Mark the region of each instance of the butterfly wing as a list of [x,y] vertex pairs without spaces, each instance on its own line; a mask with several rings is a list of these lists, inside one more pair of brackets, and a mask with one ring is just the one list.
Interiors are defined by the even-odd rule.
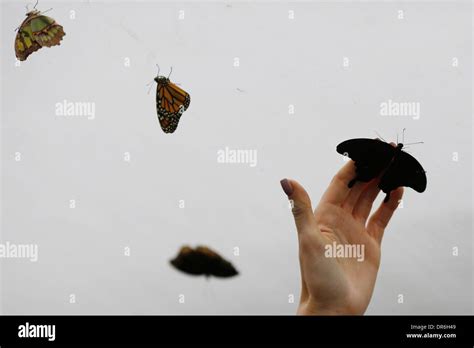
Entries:
[[238,275],[238,272],[232,264],[228,261],[222,258],[217,262],[213,263],[213,265],[211,275],[216,276],[214,277],[227,278],[232,277]]
[[158,118],[162,129],[166,133],[173,133],[177,127],[182,113],[190,106],[190,95],[179,87],[173,83],[170,82],[166,83],[158,83],[157,90],[156,102]]
[[349,182],[348,186],[352,187],[356,181],[368,182],[379,175],[389,164],[395,153],[395,148],[387,143],[376,139],[358,138],[348,140],[341,143],[336,148],[337,152],[351,158],[355,162],[356,172],[356,177]]
[[60,42],[65,34],[62,27],[49,17],[35,14],[31,14],[27,18],[21,25],[15,39],[15,49],[16,57],[21,61],[26,60],[29,55],[44,46],[49,47],[60,44]]
[[28,25],[26,26],[22,25],[19,29],[16,36],[15,41],[15,54],[18,60],[25,61],[30,54],[40,49],[41,45],[36,42],[31,31],[31,29]]
[[237,271],[231,263],[223,258],[217,253],[206,247],[202,246],[198,246],[195,251],[199,252],[206,260],[207,270],[206,274],[212,275],[216,277],[230,277],[238,275]]
[[33,35],[35,39],[41,46],[48,47],[59,45],[61,41],[65,34],[63,27],[55,22],[55,20],[49,17],[40,15],[36,17],[31,20],[31,28]]
[[386,201],[388,201],[390,192],[395,189],[402,186],[409,187],[420,193],[425,191],[427,184],[426,172],[418,161],[413,156],[401,150],[400,152],[394,159],[382,177],[379,186],[383,192],[387,193]]
[[196,251],[189,247],[182,247],[178,255],[173,259],[170,262],[175,268],[185,273],[193,275],[200,275],[205,274],[206,267],[204,263],[203,265],[202,257],[200,257]]
[[216,277],[231,277],[237,275],[238,272],[230,262],[222,258],[220,255],[209,248],[204,246],[198,246],[195,250],[185,245],[180,251],[177,257],[176,257],[169,262],[179,270],[185,273],[193,275],[204,275],[208,276],[212,275]]

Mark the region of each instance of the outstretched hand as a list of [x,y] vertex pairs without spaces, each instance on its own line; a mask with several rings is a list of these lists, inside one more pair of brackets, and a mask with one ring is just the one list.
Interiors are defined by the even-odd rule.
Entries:
[[[299,255],[302,283],[301,296],[297,314],[319,314],[323,315],[340,314],[363,314],[367,308],[372,295],[380,262],[380,250],[383,234],[403,194],[403,187],[392,191],[390,199],[387,203],[382,203],[374,213],[370,215],[374,201],[379,193],[378,184],[380,177],[367,183],[357,182],[352,188],[348,188],[348,182],[355,177],[355,164],[351,160],[335,175],[313,213],[310,197],[302,186],[294,180],[285,179],[281,181],[282,188],[293,203],[293,213],[298,234],[299,246]],[[363,250],[363,260],[352,255],[333,257],[336,253],[327,253],[337,245],[339,249],[346,246]]]

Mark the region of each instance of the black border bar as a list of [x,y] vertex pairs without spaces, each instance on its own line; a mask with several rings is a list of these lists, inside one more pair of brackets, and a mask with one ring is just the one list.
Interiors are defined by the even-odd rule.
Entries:
[[[19,345],[48,346],[63,344],[130,344],[134,345],[153,344],[184,344],[188,345],[211,344],[285,344],[289,345],[302,344],[318,345],[323,344],[396,344],[421,345],[474,346],[474,316],[337,316],[333,317],[301,316],[0,316],[0,344],[2,348]],[[55,325],[55,341],[50,341],[46,338],[19,337],[19,327],[26,324],[33,325]],[[406,334],[420,334],[426,337],[409,338]],[[434,338],[434,334],[447,335],[451,337]]]

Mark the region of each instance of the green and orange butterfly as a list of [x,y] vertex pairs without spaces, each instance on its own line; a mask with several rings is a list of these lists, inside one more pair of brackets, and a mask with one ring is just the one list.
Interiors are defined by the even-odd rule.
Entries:
[[37,1],[32,11],[28,11],[26,14],[27,17],[19,27],[15,40],[15,51],[17,59],[21,61],[26,60],[29,55],[43,47],[51,47],[59,44],[65,34],[62,26],[56,23],[54,19],[43,15],[40,11],[36,10]]

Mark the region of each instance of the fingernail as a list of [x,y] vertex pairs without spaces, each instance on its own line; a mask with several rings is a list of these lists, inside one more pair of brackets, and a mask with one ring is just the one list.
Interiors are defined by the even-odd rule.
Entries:
[[283,190],[287,196],[291,196],[293,192],[293,188],[290,181],[289,180],[285,178],[286,179],[281,180],[280,183],[282,187]]

